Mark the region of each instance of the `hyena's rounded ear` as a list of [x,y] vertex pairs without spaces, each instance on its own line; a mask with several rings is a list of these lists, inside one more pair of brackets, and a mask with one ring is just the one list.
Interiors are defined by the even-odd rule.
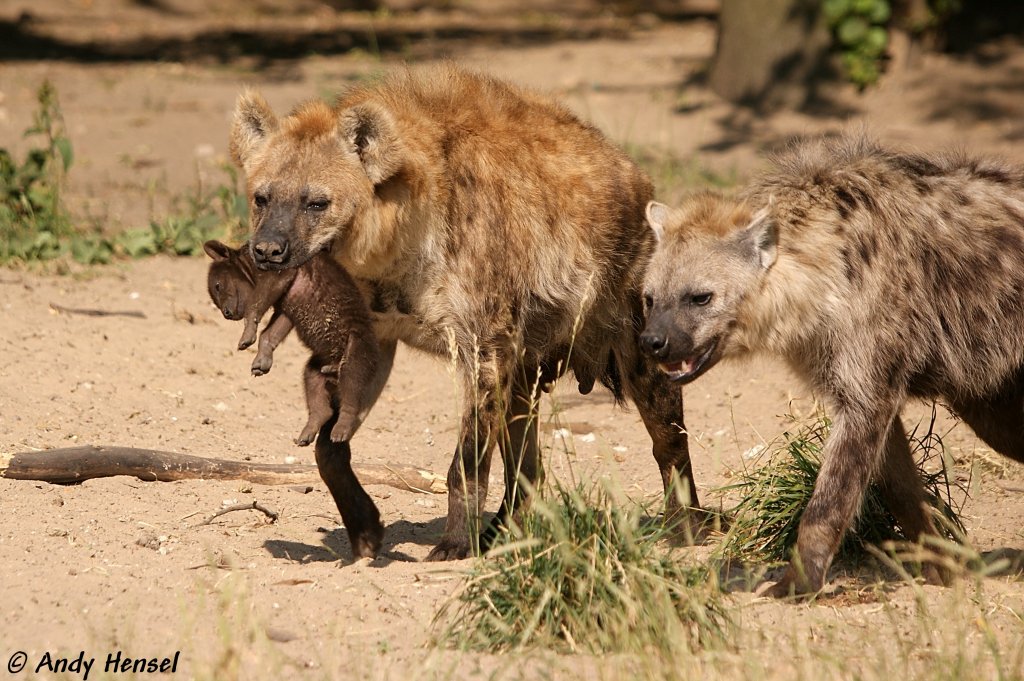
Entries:
[[206,253],[213,261],[218,262],[229,259],[231,252],[231,248],[217,240],[210,240],[203,243],[203,248]]
[[264,98],[257,92],[248,89],[239,96],[234,113],[229,147],[231,156],[236,165],[244,168],[255,152],[262,147],[268,137],[278,129],[279,121]]
[[350,108],[341,113],[339,119],[339,132],[342,138],[358,156],[369,179],[374,185],[378,185],[398,172],[404,162],[404,149],[398,134],[397,127],[390,113],[381,106],[371,103],[363,103]]
[[776,261],[778,254],[778,240],[779,236],[777,223],[771,214],[769,208],[764,208],[756,213],[749,224],[740,231],[739,238],[741,245],[745,251],[754,255],[763,269],[769,269]]
[[663,238],[665,226],[668,220],[669,208],[664,204],[654,201],[649,201],[646,207],[646,218],[648,223],[653,231],[657,242],[661,242]]

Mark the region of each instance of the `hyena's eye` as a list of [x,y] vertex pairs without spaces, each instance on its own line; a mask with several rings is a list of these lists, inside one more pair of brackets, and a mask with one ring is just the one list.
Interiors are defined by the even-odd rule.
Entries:
[[255,194],[253,198],[254,203],[257,208],[262,208],[266,207],[269,202],[269,197],[264,194]]
[[649,311],[653,306],[654,302],[652,294],[644,294],[643,299],[643,303],[644,309]]
[[306,209],[310,211],[319,212],[326,210],[330,203],[330,201],[325,199],[310,200],[306,205]]
[[694,305],[701,306],[705,306],[712,300],[713,294],[709,292],[705,293],[695,294],[690,297],[690,302]]

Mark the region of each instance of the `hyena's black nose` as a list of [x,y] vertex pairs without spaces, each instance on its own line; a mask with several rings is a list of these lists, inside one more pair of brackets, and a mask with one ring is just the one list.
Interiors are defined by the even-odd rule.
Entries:
[[289,243],[285,237],[281,236],[271,237],[255,241],[252,246],[252,251],[253,259],[258,263],[268,263],[281,264],[286,262],[289,251]]
[[665,356],[668,351],[668,341],[667,337],[652,331],[646,331],[640,335],[640,344],[643,350],[653,357],[659,359]]

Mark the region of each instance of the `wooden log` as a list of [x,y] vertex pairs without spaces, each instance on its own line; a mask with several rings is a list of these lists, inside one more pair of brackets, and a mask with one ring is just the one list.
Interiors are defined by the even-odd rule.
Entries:
[[[58,484],[74,484],[90,479],[123,475],[133,476],[141,480],[166,482],[190,479],[223,480],[243,480],[258,484],[272,485],[309,483],[321,480],[317,467],[311,464],[266,464],[207,458],[165,451],[128,447],[87,445],[76,447],[10,454],[0,454],[0,478],[41,481]],[[407,491],[429,493],[445,493],[447,489],[444,477],[423,469],[403,465],[353,464],[353,469],[363,485],[383,484]]]

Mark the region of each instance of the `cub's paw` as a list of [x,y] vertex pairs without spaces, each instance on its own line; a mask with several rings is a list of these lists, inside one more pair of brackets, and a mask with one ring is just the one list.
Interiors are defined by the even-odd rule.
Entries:
[[304,447],[312,443],[316,437],[317,433],[317,429],[305,428],[294,441],[296,445]]
[[238,345],[238,350],[244,350],[251,346],[256,341],[257,335],[255,326],[247,323],[242,335],[240,338]]
[[255,376],[262,376],[268,373],[272,366],[272,357],[268,357],[260,355],[257,355],[251,367],[252,374]]
[[348,442],[351,438],[353,434],[353,429],[350,424],[343,423],[339,420],[332,429],[330,435],[331,442],[337,443]]

